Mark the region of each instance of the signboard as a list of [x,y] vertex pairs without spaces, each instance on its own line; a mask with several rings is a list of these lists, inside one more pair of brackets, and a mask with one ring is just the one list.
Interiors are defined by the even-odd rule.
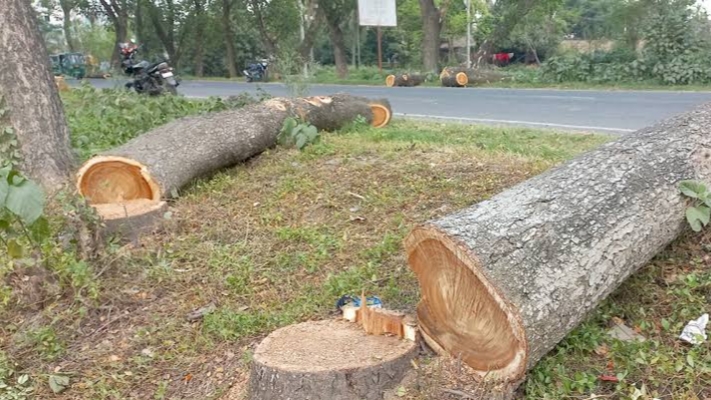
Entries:
[[370,26],[393,27],[397,26],[396,0],[358,0],[358,6],[359,24],[362,26]]

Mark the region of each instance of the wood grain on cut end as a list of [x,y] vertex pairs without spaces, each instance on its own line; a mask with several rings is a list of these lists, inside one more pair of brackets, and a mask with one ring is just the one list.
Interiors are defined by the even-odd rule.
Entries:
[[259,344],[254,353],[253,367],[249,387],[249,398],[254,400],[291,399],[329,400],[337,398],[345,400],[382,399],[382,393],[397,384],[410,366],[410,361],[416,354],[417,346],[414,342],[393,337],[369,335],[356,325],[342,320],[327,320],[323,321],[311,321],[285,327],[273,332]]
[[414,230],[406,239],[405,244],[409,265],[416,275],[421,289],[422,299],[418,306],[417,313],[423,338],[437,351],[459,357],[479,374],[504,380],[516,380],[525,374],[527,354],[526,340],[519,317],[486,279],[473,255],[463,247],[432,227],[421,227]]
[[132,200],[151,200],[155,203],[160,201],[161,193],[158,185],[148,172],[146,167],[133,160],[121,157],[109,156],[99,156],[91,159],[84,164],[77,174],[77,188],[80,194],[86,198],[91,205],[103,204],[114,204]]
[[395,85],[395,81],[396,77],[395,75],[388,75],[385,80],[386,84],[388,87],[392,87]]
[[466,72],[460,72],[456,74],[455,78],[457,83],[461,86],[467,86],[467,85],[469,82],[469,78]]
[[376,128],[380,128],[385,126],[391,121],[392,115],[390,109],[383,105],[379,104],[371,104],[370,106],[373,113],[373,119],[372,126]]

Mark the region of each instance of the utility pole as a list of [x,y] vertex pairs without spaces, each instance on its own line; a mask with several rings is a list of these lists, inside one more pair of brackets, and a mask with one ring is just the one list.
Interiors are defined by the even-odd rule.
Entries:
[[471,10],[471,0],[465,0],[465,4],[467,9],[467,68],[472,68],[471,51],[471,27],[472,23]]

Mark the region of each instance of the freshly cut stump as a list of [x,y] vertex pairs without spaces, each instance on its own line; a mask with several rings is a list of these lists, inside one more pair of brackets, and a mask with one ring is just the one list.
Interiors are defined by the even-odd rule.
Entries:
[[422,294],[417,310],[420,331],[426,342],[438,352],[462,359],[478,376],[501,382],[511,390],[518,385],[527,371],[583,320],[603,300],[634,272],[662,250],[686,228],[685,213],[687,201],[679,192],[679,182],[690,178],[711,185],[711,103],[695,110],[625,136],[589,152],[473,206],[415,228],[404,241],[408,262],[418,279]]
[[307,121],[321,130],[332,131],[340,128],[361,116],[369,123],[377,127],[386,126],[392,116],[388,101],[374,100],[341,94],[336,95],[295,99],[278,98],[239,109],[198,116],[185,117],[156,128],[116,148],[97,155],[88,160],[78,171],[76,182],[78,191],[93,206],[102,205],[97,210],[104,219],[124,214],[113,219],[131,218],[154,212],[165,198],[174,197],[178,190],[197,178],[206,176],[219,170],[239,163],[274,146],[285,119],[290,116],[295,116]]
[[255,350],[249,386],[249,400],[382,400],[384,392],[398,384],[409,369],[418,349],[415,342],[387,336],[367,335],[358,325],[341,320],[326,320],[301,323],[276,330],[263,340]]
[[466,87],[469,83],[470,80],[469,75],[465,72],[457,72],[452,75],[442,76],[441,81],[442,85],[446,87]]

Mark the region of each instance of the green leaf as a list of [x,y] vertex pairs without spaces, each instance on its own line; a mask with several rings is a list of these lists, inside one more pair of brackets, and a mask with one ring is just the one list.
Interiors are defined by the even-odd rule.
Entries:
[[708,224],[711,216],[711,208],[704,206],[697,207],[691,207],[687,208],[686,213],[686,218],[691,227],[695,232],[699,232],[702,228],[704,226]]
[[5,203],[5,207],[11,212],[17,216],[26,224],[32,224],[41,216],[44,209],[45,199],[44,193],[40,187],[32,181],[25,179],[18,179],[14,176],[12,185],[10,185]]
[[307,137],[304,135],[299,135],[296,142],[296,145],[299,150],[303,149],[306,146],[307,142]]
[[693,368],[695,366],[695,362],[694,359],[691,354],[687,354],[686,359],[688,365]]
[[23,385],[28,382],[29,378],[29,375],[25,374],[23,374],[18,377],[17,381],[19,385]]
[[688,181],[683,181],[679,184],[679,188],[682,193],[687,196],[691,198],[699,198],[702,193],[706,192],[706,188],[704,184],[694,181],[686,180]]
[[39,242],[46,240],[51,234],[49,223],[47,219],[41,216],[34,223],[29,226],[29,231],[31,236],[34,241]]
[[69,385],[69,377],[65,376],[57,375],[50,375],[49,380],[49,385],[52,391],[57,394],[63,392]]
[[16,240],[12,239],[7,241],[7,250],[8,254],[11,258],[16,259],[22,258],[23,254],[23,248]]

